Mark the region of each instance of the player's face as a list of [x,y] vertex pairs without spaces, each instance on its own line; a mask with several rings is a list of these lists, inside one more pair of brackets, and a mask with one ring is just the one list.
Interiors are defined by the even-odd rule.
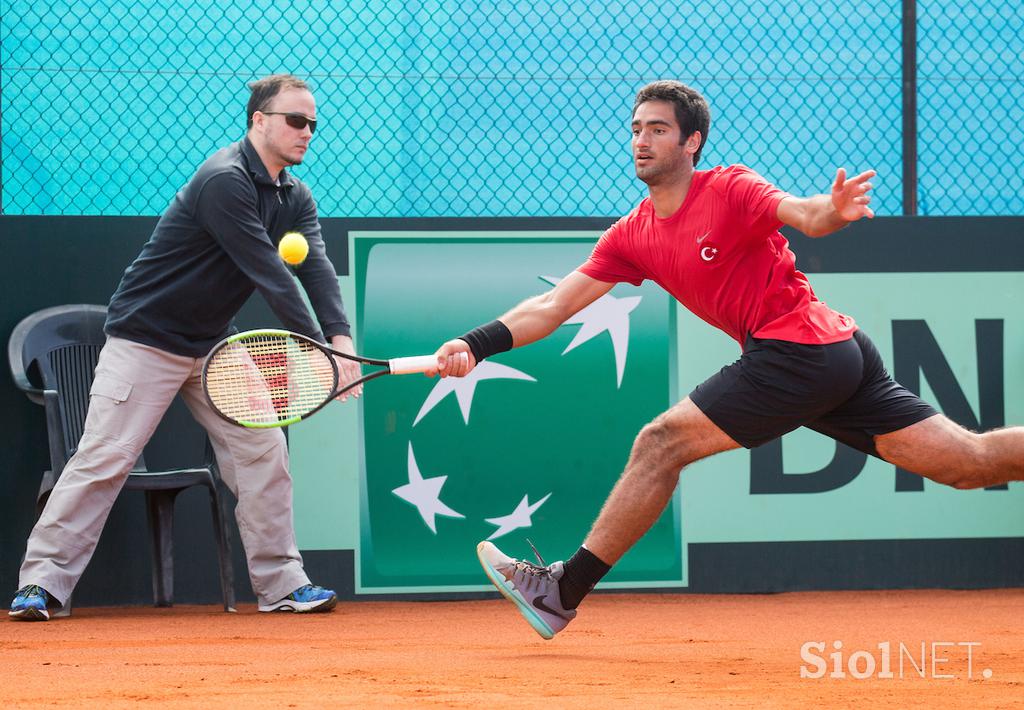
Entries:
[[309,119],[316,119],[316,105],[312,94],[305,89],[284,89],[270,101],[270,105],[265,108],[265,112],[274,112],[264,116],[263,127],[264,146],[284,166],[301,164],[312,136],[312,130],[308,124],[300,129],[289,125],[287,113],[299,114]]
[[639,105],[634,113],[631,126],[632,132],[632,147],[635,169],[638,178],[650,186],[677,179],[684,173],[687,167],[692,168],[692,153],[688,152],[687,145],[680,145],[681,131],[676,119],[673,104],[661,101],[648,101]]

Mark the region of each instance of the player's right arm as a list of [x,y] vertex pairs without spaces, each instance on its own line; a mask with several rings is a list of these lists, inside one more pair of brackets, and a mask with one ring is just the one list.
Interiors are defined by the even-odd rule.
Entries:
[[476,355],[481,354],[483,359],[495,349],[499,352],[515,347],[520,347],[546,337],[570,317],[611,290],[615,284],[594,279],[578,271],[574,271],[548,292],[527,299],[497,319],[474,330],[462,337],[444,343],[436,352],[439,367],[426,373],[460,377],[469,373],[477,364]]

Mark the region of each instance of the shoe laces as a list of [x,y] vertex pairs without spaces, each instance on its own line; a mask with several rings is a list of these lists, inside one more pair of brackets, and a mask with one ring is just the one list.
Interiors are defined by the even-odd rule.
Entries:
[[20,590],[17,596],[25,598],[32,596],[43,596],[44,591],[39,585],[29,585]]
[[550,576],[550,569],[546,566],[539,565],[523,560],[514,560],[513,565],[516,569],[526,574],[534,576]]
[[546,567],[546,563],[537,549],[530,539],[526,537],[526,542],[528,543],[537,559],[540,565]]
[[323,588],[313,584],[307,584],[295,590],[290,596],[296,600],[300,600],[305,595],[311,595],[320,593],[324,591]]
[[524,560],[514,560],[513,565],[519,572],[535,577],[550,577],[550,569],[547,565],[537,549],[528,538],[526,541],[530,546],[538,561],[537,564]]

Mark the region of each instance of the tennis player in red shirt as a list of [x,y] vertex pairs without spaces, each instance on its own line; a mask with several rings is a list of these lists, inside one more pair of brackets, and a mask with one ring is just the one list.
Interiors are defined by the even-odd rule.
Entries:
[[437,352],[440,376],[464,376],[483,358],[541,339],[620,282],[654,280],[700,318],[730,335],[743,348],[741,358],[698,386],[684,399],[644,427],[636,438],[625,469],[580,549],[567,561],[540,566],[506,556],[490,542],[480,542],[477,554],[489,578],[544,638],[551,638],[574,619],[579,602],[660,516],[672,496],[682,467],[705,457],[739,447],[754,448],[803,425],[935,481],[958,488],[984,487],[1024,478],[1024,428],[1010,428],[978,434],[962,428],[890,378],[875,347],[851,318],[819,302],[778,228],[785,223],[812,237],[824,236],[873,213],[869,205],[873,170],[848,178],[840,168],[829,193],[803,198],[783,193],[744,165],[695,170],[708,133],[711,113],[702,95],[677,81],[657,81],[639,90],[632,114],[632,150],[637,177],[648,185],[649,197],[604,233],[587,261],[547,293],[528,299],[501,317],[443,345]]

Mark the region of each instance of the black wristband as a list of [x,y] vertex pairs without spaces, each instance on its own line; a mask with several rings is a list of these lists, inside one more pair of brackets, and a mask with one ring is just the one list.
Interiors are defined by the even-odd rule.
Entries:
[[469,345],[477,363],[493,355],[510,350],[513,346],[513,338],[509,329],[498,319],[470,331],[459,337]]

